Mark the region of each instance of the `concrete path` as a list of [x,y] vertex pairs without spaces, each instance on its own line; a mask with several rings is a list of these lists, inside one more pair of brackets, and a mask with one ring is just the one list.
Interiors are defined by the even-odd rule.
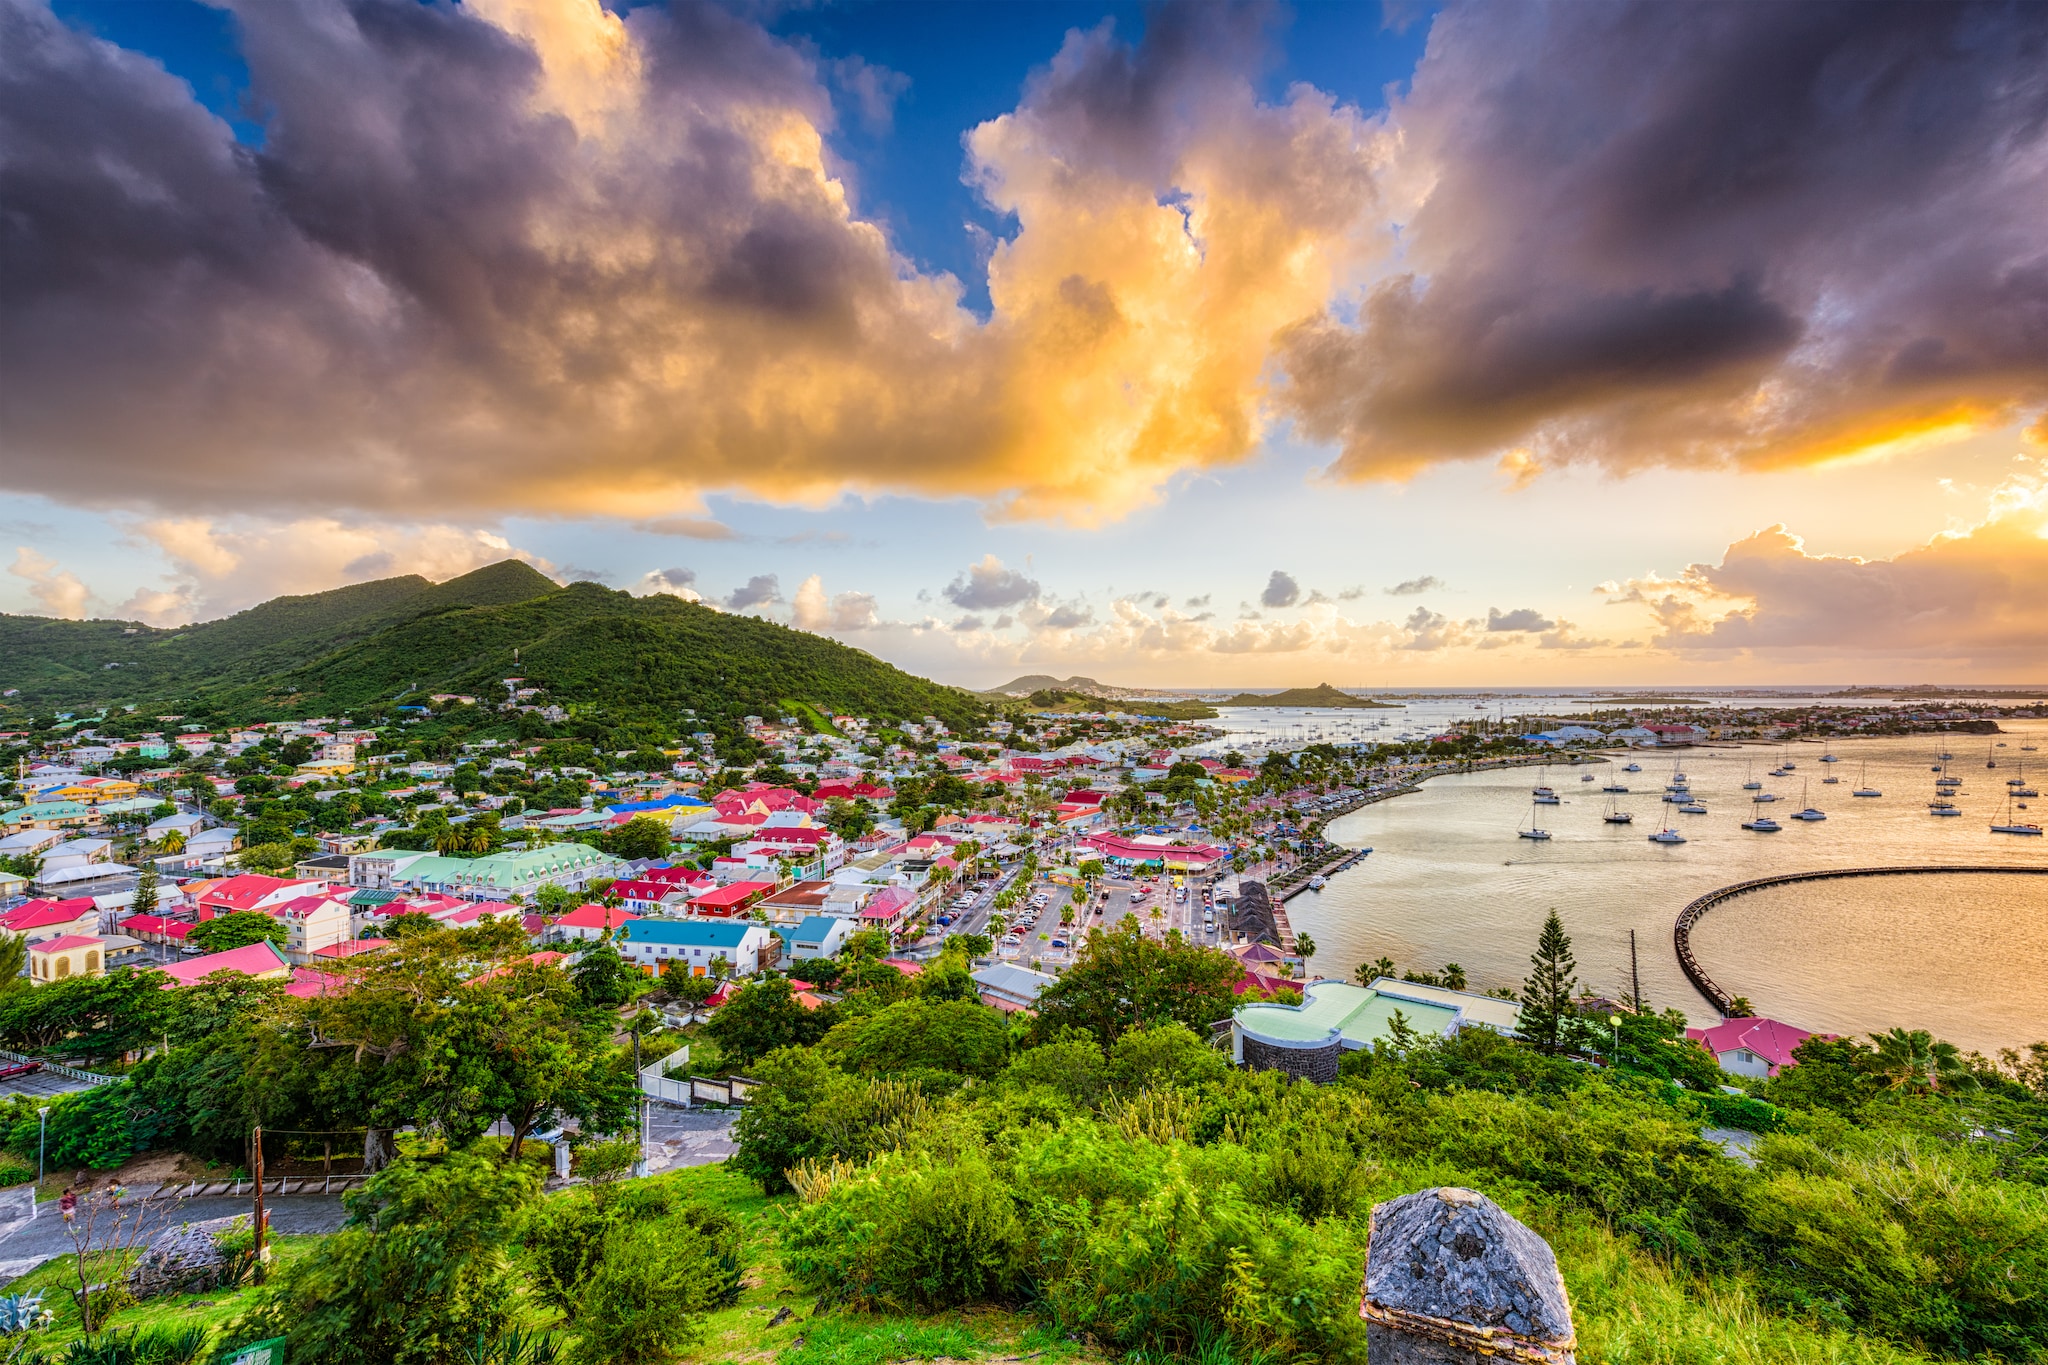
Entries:
[[737,1111],[700,1109],[684,1110],[654,1104],[649,1121],[648,1169],[650,1173],[718,1163],[735,1153],[736,1146],[730,1133],[737,1116]]
[[[47,1261],[76,1249],[54,1200],[41,1204],[34,1219],[0,1223],[0,1284],[26,1274]],[[279,1233],[327,1233],[338,1229],[346,1218],[339,1197],[293,1197],[266,1201],[271,1231]],[[151,1201],[146,1215],[152,1235],[165,1226],[252,1213],[252,1201],[247,1198],[204,1197],[181,1201]]]

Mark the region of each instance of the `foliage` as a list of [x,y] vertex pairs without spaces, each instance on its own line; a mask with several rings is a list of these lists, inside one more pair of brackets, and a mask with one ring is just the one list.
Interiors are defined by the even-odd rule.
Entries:
[[1585,1031],[1576,1003],[1575,961],[1571,953],[1571,941],[1554,909],[1547,915],[1535,954],[1531,957],[1532,974],[1525,980],[1518,1031],[1541,1052],[1553,1055],[1576,1050],[1583,1043]]
[[[838,1018],[831,1006],[808,1010],[795,997],[786,978],[768,977],[737,987],[705,1027],[730,1067],[745,1068],[779,1048],[808,1045],[822,1039]],[[893,968],[883,968],[892,976],[898,975]]]
[[288,1357],[297,1365],[349,1365],[371,1359],[398,1365],[437,1365],[480,1336],[504,1327],[511,1289],[502,1248],[504,1230],[534,1193],[534,1177],[523,1166],[497,1166],[478,1156],[457,1153],[435,1166],[394,1165],[343,1199],[350,1218],[316,1256],[288,1265],[226,1332],[231,1343],[286,1336]]
[[605,834],[604,848],[618,857],[630,860],[654,860],[666,857],[672,847],[669,823],[653,816],[639,815]]
[[578,956],[570,972],[578,994],[585,1004],[593,1008],[615,1008],[631,1002],[637,985],[637,973],[627,965],[611,940],[607,938],[585,948]]
[[[116,1169],[136,1153],[146,1149],[163,1124],[163,1117],[132,1084],[124,1081],[41,1100],[26,1096],[9,1096],[4,1112],[7,1147],[30,1161],[36,1160],[41,1139],[48,1143],[43,1152],[48,1169]],[[48,1107],[46,1135],[42,1129],[43,1117],[36,1113],[38,1102]]]
[[1001,1014],[975,1000],[921,998],[901,1001],[875,1012],[839,1023],[824,1039],[824,1046],[838,1053],[842,1064],[853,1070],[874,1074],[889,1074],[930,1067],[985,1079],[993,1076],[1008,1058],[1009,1027]]
[[284,924],[274,917],[261,911],[237,911],[191,925],[186,941],[208,953],[222,952],[264,941],[280,944],[287,942],[288,932]]
[[1068,1028],[1085,1029],[1105,1048],[1131,1028],[1173,1020],[1201,1031],[1228,1015],[1236,1002],[1231,988],[1242,975],[1242,967],[1225,952],[1188,943],[1176,930],[1159,941],[1146,936],[1134,917],[1127,916],[1116,928],[1091,930],[1071,967],[1039,996],[1037,1027],[1039,1037],[1051,1037]]

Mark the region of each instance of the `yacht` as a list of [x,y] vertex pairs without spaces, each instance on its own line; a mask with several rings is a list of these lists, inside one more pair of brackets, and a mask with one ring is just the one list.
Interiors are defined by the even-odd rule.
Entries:
[[1552,836],[1550,832],[1535,825],[1535,812],[1532,803],[1532,810],[1529,828],[1518,830],[1519,837],[1534,840],[1549,840]]
[[1691,800],[1678,808],[1681,813],[1697,815],[1703,815],[1708,813],[1708,808],[1696,800]]
[[1951,775],[1944,775],[1936,779],[1936,788],[1950,789],[1957,788],[1962,785],[1961,779]]
[[1623,825],[1632,823],[1633,818],[1632,813],[1617,809],[1611,801],[1609,808],[1602,816],[1603,822],[1611,824]]
[[2021,745],[2021,752],[2036,752],[2039,746],[2031,745]]
[[1783,827],[1773,819],[1767,816],[1759,816],[1750,821],[1742,822],[1741,828],[1755,832],[1777,832]]
[[1637,773],[1642,770],[1639,764],[1631,762],[1621,770],[1629,773]]
[[1803,783],[1802,790],[1802,803],[1804,808],[1794,814],[1792,818],[1807,822],[1824,821],[1827,817],[1824,812],[1810,805],[1807,800],[1807,789]]
[[1592,773],[1582,774],[1580,781],[1585,782],[1591,782],[1596,779]]
[[1782,777],[1789,776],[1789,770],[1786,766],[1782,765],[1779,767],[1771,770],[1769,775],[1775,777]]
[[1759,792],[1751,798],[1754,804],[1773,803],[1780,799],[1775,793],[1767,792]]
[[2037,823],[2016,821],[2012,814],[2012,801],[2009,796],[2007,811],[2002,821],[1991,825],[1990,831],[1996,833],[2038,836],[2042,834],[2042,826]]
[[1992,745],[1987,744],[1987,755],[1985,766],[1988,769],[1995,769],[1997,766]]
[[1327,884],[1327,879],[1321,875],[1317,875],[1310,878],[1307,884],[1310,890],[1321,891]]
[[1949,761],[1953,759],[1953,753],[1945,751],[1939,754],[1939,759],[1944,762]]
[[1627,794],[1629,790],[1627,786],[1616,781],[1611,781],[1600,789],[1603,793],[1616,794]]
[[1686,838],[1675,829],[1665,828],[1648,836],[1648,841],[1663,844],[1682,844],[1687,842]]
[[1561,805],[1561,798],[1557,796],[1553,790],[1547,787],[1538,787],[1532,793],[1533,803],[1539,805]]
[[1928,810],[1931,815],[1948,817],[1961,815],[1962,811],[1954,802],[1943,798],[1937,798],[1929,803]]
[[2030,787],[2011,788],[2008,794],[2015,798],[2035,798],[2039,796],[2039,792],[2035,789]]
[[1882,791],[1869,786],[1867,779],[1867,761],[1866,761],[1859,776],[1859,786],[1852,792],[1852,796],[1862,798],[1874,798],[1882,796]]
[[1841,760],[1830,752],[1824,752],[1819,761],[1831,764],[1839,762]]

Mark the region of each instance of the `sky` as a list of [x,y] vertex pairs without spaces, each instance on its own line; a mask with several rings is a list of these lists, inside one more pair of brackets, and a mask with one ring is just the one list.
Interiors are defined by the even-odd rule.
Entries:
[[514,555],[559,578],[676,594],[826,634],[940,681],[990,687],[1026,672],[1162,687],[2048,683],[2048,7],[2024,4],[1393,4],[775,3],[599,5],[593,0],[0,0],[0,611],[187,623],[290,594],[409,572],[440,579]]

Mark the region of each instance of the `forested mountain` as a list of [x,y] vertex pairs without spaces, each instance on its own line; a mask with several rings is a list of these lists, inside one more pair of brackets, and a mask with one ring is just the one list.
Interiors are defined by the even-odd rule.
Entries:
[[124,622],[0,616],[0,689],[20,689],[19,703],[34,706],[104,705],[203,697],[301,714],[358,707],[436,692],[463,692],[502,699],[502,679],[519,675],[560,703],[691,708],[717,714],[772,710],[788,699],[866,715],[914,719],[930,713],[957,727],[983,713],[986,704],[962,690],[939,686],[829,639],[663,595],[637,597],[584,582],[561,587],[520,561],[506,561],[438,585],[416,576],[381,580],[313,595],[279,598],[216,622],[168,630]]

